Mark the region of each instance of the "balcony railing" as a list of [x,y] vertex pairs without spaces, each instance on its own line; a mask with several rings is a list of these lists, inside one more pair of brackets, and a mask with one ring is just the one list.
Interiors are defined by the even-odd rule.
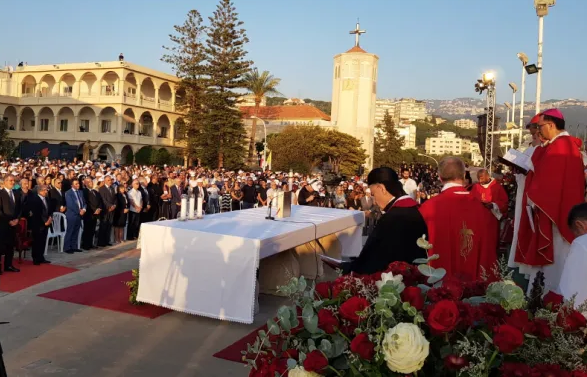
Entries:
[[142,96],[142,100],[148,102],[155,103],[155,98],[153,97]]

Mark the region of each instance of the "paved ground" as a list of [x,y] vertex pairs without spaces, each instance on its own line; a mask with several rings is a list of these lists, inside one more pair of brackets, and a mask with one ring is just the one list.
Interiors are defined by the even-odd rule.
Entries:
[[81,269],[75,272],[12,294],[0,293],[0,321],[10,321],[10,324],[0,326],[0,335],[9,377],[71,376],[92,377],[116,377],[120,376],[163,377],[179,376],[186,377],[204,376],[208,377],[247,376],[249,372],[242,365],[213,358],[212,355],[262,325],[285,299],[269,296],[261,296],[260,301],[261,312],[252,326],[225,322],[173,312],[152,320],[146,318],[37,297],[39,294],[112,275],[138,267],[138,253],[134,243],[127,243],[113,248],[71,255],[51,253],[49,257],[54,263]]

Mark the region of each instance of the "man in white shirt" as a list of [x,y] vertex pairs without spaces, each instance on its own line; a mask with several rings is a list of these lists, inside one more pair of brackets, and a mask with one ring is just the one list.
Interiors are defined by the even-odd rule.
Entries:
[[403,187],[404,192],[408,195],[413,199],[416,200],[417,196],[418,185],[417,184],[414,180],[410,178],[410,173],[408,169],[407,168],[403,168],[401,169],[401,173],[402,179],[401,177],[400,181]]
[[143,196],[140,190],[140,184],[138,179],[134,179],[132,183],[132,187],[128,194],[130,205],[129,218],[129,222],[127,230],[127,239],[132,240],[138,237],[140,224],[140,216],[143,206]]
[[587,298],[587,276],[584,271],[587,267],[587,203],[582,203],[573,207],[568,216],[568,224],[571,230],[577,238],[572,242],[569,253],[562,272],[558,290],[568,301],[576,293],[575,306],[582,304]]

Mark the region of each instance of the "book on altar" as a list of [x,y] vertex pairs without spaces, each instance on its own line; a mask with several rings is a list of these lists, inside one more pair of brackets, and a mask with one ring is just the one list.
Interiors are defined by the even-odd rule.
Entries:
[[520,151],[513,149],[509,149],[503,157],[499,157],[499,161],[508,166],[521,170],[526,174],[530,170],[532,169],[532,165],[531,158],[527,155]]
[[279,195],[278,194],[277,203],[277,210],[276,217],[279,218],[285,218],[290,217],[291,213],[292,193],[288,192],[284,192]]

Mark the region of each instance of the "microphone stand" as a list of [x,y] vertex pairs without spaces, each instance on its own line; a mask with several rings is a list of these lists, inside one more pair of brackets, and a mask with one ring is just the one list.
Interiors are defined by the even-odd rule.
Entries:
[[272,215],[271,208],[272,210],[272,206],[273,198],[271,198],[270,202],[269,200],[268,210],[268,214],[265,218],[265,219],[270,220],[275,220],[275,219]]

